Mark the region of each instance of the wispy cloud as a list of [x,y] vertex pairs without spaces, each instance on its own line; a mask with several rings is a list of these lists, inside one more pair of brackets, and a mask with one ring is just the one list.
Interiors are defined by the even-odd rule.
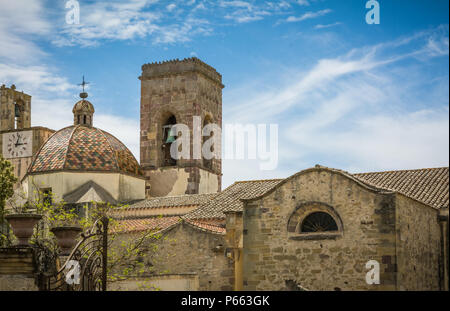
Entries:
[[308,19],[312,19],[317,18],[323,16],[332,12],[332,10],[330,9],[325,9],[323,10],[322,10],[314,12],[307,12],[303,14],[300,16],[290,16],[284,21],[289,22],[300,22]]
[[[317,163],[333,166],[351,171],[361,171],[441,166],[448,165],[449,153],[449,128],[448,73],[430,75],[426,67],[432,59],[448,57],[448,28],[445,34],[438,30],[425,31],[420,34],[372,46],[354,49],[339,57],[319,60],[310,70],[288,75],[289,79],[263,91],[257,87],[246,88],[244,93],[235,94],[238,99],[233,107],[226,108],[224,119],[242,123],[278,123],[280,128],[280,168],[284,171],[294,172]],[[278,78],[272,71],[271,76],[272,81],[284,81],[280,72]],[[236,178],[240,178],[239,170],[230,169]]]
[[0,36],[1,40],[0,49],[0,60],[5,59],[9,61],[20,62],[28,62],[33,61],[40,57],[47,54],[42,50],[33,42],[37,37],[41,37],[46,35],[50,32],[51,26],[46,19],[45,8],[42,1],[36,0],[37,1],[18,0],[16,1],[1,1],[0,8]]
[[[257,21],[276,14],[287,12],[291,5],[288,1],[266,2],[233,0],[235,1],[195,1],[164,3],[164,5],[156,0],[134,0],[127,2],[113,0],[111,1],[99,1],[92,3],[81,3],[81,23],[77,25],[65,25],[59,30],[52,41],[56,46],[69,46],[73,45],[90,46],[96,46],[107,40],[131,40],[148,38],[152,42],[156,44],[168,44],[191,41],[195,36],[211,35],[218,24],[222,25],[224,20],[239,24]],[[209,13],[205,17],[205,12]]]
[[302,6],[309,6],[310,4],[308,0],[297,0],[297,4],[301,5]]
[[321,29],[334,27],[343,24],[340,22],[334,22],[336,23],[326,24],[318,24],[313,28],[317,29]]

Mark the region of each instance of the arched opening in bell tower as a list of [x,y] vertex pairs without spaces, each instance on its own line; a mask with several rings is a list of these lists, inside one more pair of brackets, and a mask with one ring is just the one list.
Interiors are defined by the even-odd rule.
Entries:
[[172,157],[170,153],[170,148],[172,144],[176,139],[176,133],[173,132],[172,127],[177,123],[176,118],[172,113],[166,120],[163,124],[162,130],[163,130],[162,140],[163,158],[163,166],[176,166],[177,164],[177,160]]
[[[212,170],[212,159],[206,159],[202,154],[203,164],[204,168],[209,169],[207,170]],[[206,115],[203,122],[203,126],[202,129],[203,129],[209,124],[213,123],[212,117],[210,115]],[[205,141],[212,137],[213,133],[211,133],[211,136],[203,136],[202,134],[202,146],[204,145]],[[210,151],[213,152],[214,150],[214,146],[212,146]]]
[[18,129],[22,127],[21,116],[22,116],[23,108],[23,103],[20,101],[15,101],[14,104],[14,129]]

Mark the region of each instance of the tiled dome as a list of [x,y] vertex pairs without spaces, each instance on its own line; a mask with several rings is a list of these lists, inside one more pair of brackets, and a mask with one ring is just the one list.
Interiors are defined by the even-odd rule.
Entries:
[[29,168],[28,173],[33,174],[52,171],[86,171],[109,172],[119,172],[142,176],[139,164],[133,155],[125,145],[112,135],[97,128],[80,125],[74,125],[62,129],[52,135],[36,154]]

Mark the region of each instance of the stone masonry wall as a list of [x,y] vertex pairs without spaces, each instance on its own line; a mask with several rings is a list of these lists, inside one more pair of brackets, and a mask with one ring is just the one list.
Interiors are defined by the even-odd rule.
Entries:
[[4,84],[0,88],[0,131],[10,130],[15,129],[15,103],[19,104],[20,110],[20,115],[17,121],[17,129],[29,128],[31,125],[31,96],[26,94],[22,92],[16,91],[16,87],[13,85],[8,89]]
[[[193,159],[193,116],[200,116],[203,123],[207,117],[212,122],[222,126],[222,90],[221,75],[217,73],[215,69],[195,58],[178,61],[172,61],[161,63],[147,64],[142,67],[141,85],[140,156],[140,161],[144,170],[151,171],[164,166],[163,137],[162,127],[171,115],[175,116],[176,122],[187,125],[191,129],[190,159],[181,159],[177,161],[176,167],[186,168],[190,179],[188,187],[182,193],[194,194],[200,192],[199,168],[209,171],[216,175],[207,178],[219,179],[219,188],[221,181],[221,159],[213,159],[211,167],[206,166],[202,159]],[[149,196],[157,196],[150,187],[149,188]],[[148,172],[146,176],[151,177]],[[193,167],[197,168],[189,170]]]
[[439,290],[440,279],[439,272],[439,263],[441,252],[441,240],[440,226],[438,220],[438,211],[430,207],[403,196],[398,196],[396,200],[397,211],[396,216],[397,245],[398,285],[398,290]]
[[188,274],[197,273],[199,280],[199,285],[198,290],[231,290],[234,282],[233,271],[233,264],[225,257],[225,235],[214,234],[196,229],[185,223],[182,223],[167,231],[161,238],[156,241],[157,249],[150,248],[148,260],[152,263],[155,274]]
[[[298,174],[267,194],[263,198],[246,202],[244,210],[244,275],[243,282],[244,290],[288,290],[292,284],[311,290],[395,290],[396,281],[395,236],[395,195],[377,193],[360,185],[355,181],[337,172],[326,169],[312,169]],[[316,202],[310,206],[318,206],[323,203],[325,207],[335,212],[334,216],[342,222],[342,232],[316,237],[294,232],[288,232],[288,222],[290,217],[298,207],[308,209],[308,202]],[[365,266],[369,260],[377,260],[380,264],[380,274],[381,284],[368,285],[365,280],[368,270]]]
[[37,291],[38,288],[34,274],[35,270],[34,256],[33,249],[22,247],[12,247],[8,248],[0,248],[0,291]]

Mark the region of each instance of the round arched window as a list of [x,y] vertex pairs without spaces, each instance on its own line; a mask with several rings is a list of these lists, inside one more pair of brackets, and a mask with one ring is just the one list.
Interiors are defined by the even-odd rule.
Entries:
[[304,219],[302,223],[300,228],[300,232],[319,232],[334,231],[338,231],[338,227],[333,217],[327,213],[323,212],[313,212]]

